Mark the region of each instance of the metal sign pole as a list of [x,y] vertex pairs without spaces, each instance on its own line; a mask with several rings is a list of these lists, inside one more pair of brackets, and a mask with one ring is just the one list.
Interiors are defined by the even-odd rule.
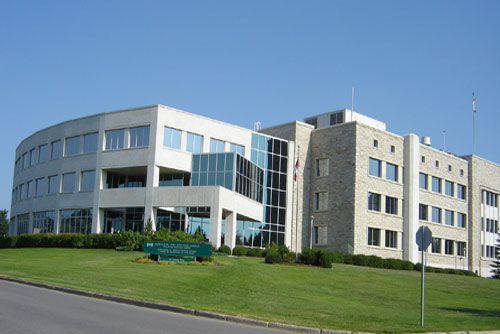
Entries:
[[[422,263],[421,282],[421,327],[424,327],[424,309],[425,291],[425,267],[424,254],[425,250],[423,248],[422,251]],[[423,230],[422,233],[423,235]]]

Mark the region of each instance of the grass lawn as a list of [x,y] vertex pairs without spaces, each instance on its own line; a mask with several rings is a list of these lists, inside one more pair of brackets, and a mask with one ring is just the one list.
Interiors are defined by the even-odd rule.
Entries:
[[500,280],[431,273],[426,273],[426,314],[424,331],[419,327],[420,317],[420,272],[386,270],[335,264],[333,270],[303,266],[273,265],[264,264],[262,258],[240,258],[216,257],[217,261],[225,264],[220,266],[209,265],[145,264],[131,261],[145,254],[137,252],[117,252],[113,250],[64,249],[39,248],[35,249],[0,249],[0,275],[109,294],[165,303],[257,319],[322,328],[357,331],[384,332],[408,332],[500,329]]

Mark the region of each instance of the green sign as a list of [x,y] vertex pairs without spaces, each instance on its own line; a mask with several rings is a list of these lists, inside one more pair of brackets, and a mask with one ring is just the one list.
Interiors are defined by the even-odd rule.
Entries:
[[160,260],[162,261],[179,262],[194,262],[194,258],[192,257],[169,257],[171,256],[166,257],[164,256],[160,256]]
[[175,241],[144,241],[144,252],[147,253],[157,254],[161,256],[187,256],[191,257],[212,256],[211,244],[198,243]]

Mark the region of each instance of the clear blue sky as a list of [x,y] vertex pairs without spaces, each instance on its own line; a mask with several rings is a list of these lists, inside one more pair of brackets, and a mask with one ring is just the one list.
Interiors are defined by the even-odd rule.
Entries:
[[421,136],[430,136],[434,147],[442,149],[444,129],[446,133],[446,149],[459,155],[472,153],[472,124],[471,93],[476,92],[477,122],[477,155],[500,164],[500,1],[233,1],[124,1],[2,1],[0,6],[0,107],[3,129],[0,133],[2,163],[0,167],[0,208],[10,208],[15,149],[22,139],[43,128],[65,120],[106,111],[160,103],[194,113],[251,128],[259,120],[264,127],[304,118],[311,115],[351,106],[351,87],[355,88],[354,110],[385,122],[389,131],[402,135],[411,132]]

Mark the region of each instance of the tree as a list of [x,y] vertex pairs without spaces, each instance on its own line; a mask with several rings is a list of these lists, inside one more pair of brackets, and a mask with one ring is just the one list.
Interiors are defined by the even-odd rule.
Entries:
[[500,234],[497,234],[497,241],[495,249],[495,259],[491,265],[491,266],[493,269],[491,271],[493,275],[492,278],[499,279],[500,279]]
[[9,227],[7,217],[8,210],[4,209],[5,210],[0,210],[0,237],[4,237],[8,235],[8,231]]

